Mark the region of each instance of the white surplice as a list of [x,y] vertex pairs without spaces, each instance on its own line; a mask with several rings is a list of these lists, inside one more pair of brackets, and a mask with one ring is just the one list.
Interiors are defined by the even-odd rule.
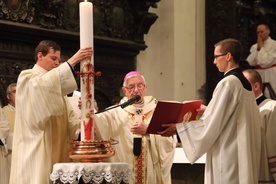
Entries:
[[255,44],[251,47],[250,51],[250,55],[248,56],[246,60],[248,61],[251,66],[259,66],[263,69],[256,69],[256,71],[258,71],[262,78],[263,82],[269,82],[273,89],[276,94],[276,41],[272,39],[269,37],[264,43],[264,47],[258,51],[257,50],[257,44]]
[[0,139],[4,144],[6,141],[6,139],[9,133],[10,129],[10,125],[8,120],[7,119],[6,114],[5,116],[4,112],[2,108],[0,108]]
[[16,113],[14,131],[10,184],[50,184],[50,178],[49,178],[53,165],[58,162],[67,162],[70,160],[67,154],[69,147],[68,141],[72,140],[75,135],[76,130],[80,128],[80,123],[77,117],[74,113],[65,95],[75,90],[77,86],[74,76],[68,63],[63,63],[58,67],[48,71],[37,65],[30,69],[21,72],[17,82],[16,107]]
[[259,104],[260,112],[262,120],[262,149],[260,167],[260,172],[259,183],[262,184],[272,184],[276,183],[276,129],[276,100],[267,99],[265,100]]
[[4,145],[2,146],[0,146],[0,183],[6,184],[9,182],[10,164],[9,165],[10,161],[8,159],[8,151],[6,141],[7,138],[10,130],[10,125],[1,107],[0,110],[0,139]]
[[3,110],[10,124],[10,130],[9,134],[7,138],[7,143],[8,153],[5,158],[6,159],[5,161],[7,165],[7,167],[6,171],[8,179],[6,183],[9,183],[9,178],[10,174],[11,162],[12,148],[13,136],[14,128],[15,112],[15,108],[11,105],[9,104],[5,106],[4,105]]
[[206,152],[205,179],[205,184],[256,184],[258,180],[259,169],[260,151],[261,144],[260,140],[260,121],[259,110],[256,104],[253,92],[245,89],[239,79],[233,75],[224,77],[217,85],[212,98],[202,117],[197,121],[193,121],[186,123],[177,123],[177,131],[181,140],[183,148],[188,159],[192,164]]
[[[97,139],[104,140],[114,139],[120,142],[112,146],[115,151],[115,155],[105,161],[118,162],[124,162],[128,163],[133,170],[133,174],[135,175],[135,156],[133,153],[133,139],[134,135],[130,132],[130,128],[135,122],[133,115],[136,108],[133,104],[123,109],[120,107],[95,115],[96,137]],[[173,163],[174,153],[175,148],[177,140],[175,136],[171,137],[164,137],[157,135],[149,134],[151,135],[143,135],[142,139],[146,140],[142,147],[146,154],[145,155],[146,158],[144,168],[146,173],[144,177],[145,179],[145,184],[171,184],[171,176],[170,171]],[[146,96],[144,99],[144,104],[141,108],[143,109],[144,117],[144,122],[148,124],[150,121],[154,110],[156,106],[156,100],[150,96]],[[122,99],[121,104],[127,100],[126,97]],[[135,183],[134,179],[130,183]]]
[[15,107],[13,107],[13,106],[9,104],[5,106],[4,105],[3,110],[10,124],[10,132],[13,132],[14,130],[15,113]]

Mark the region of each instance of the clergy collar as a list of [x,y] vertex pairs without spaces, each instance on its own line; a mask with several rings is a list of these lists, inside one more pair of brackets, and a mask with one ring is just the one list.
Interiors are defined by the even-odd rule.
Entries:
[[263,94],[263,92],[261,95],[256,98],[256,102],[258,106],[260,104],[266,99],[267,99]]
[[237,69],[239,68],[237,68],[232,68],[230,69],[224,73],[224,76],[227,76],[225,75],[233,70]]
[[240,81],[245,89],[249,91],[252,91],[252,87],[250,83],[245,77],[243,74],[241,69],[239,68],[233,68],[235,69],[231,69],[226,72],[224,76],[224,78],[228,76],[233,75],[237,77]]

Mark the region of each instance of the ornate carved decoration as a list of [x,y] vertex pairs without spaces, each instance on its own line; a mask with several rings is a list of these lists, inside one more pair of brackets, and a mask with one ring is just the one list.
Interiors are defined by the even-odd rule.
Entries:
[[41,1],[38,1],[39,6],[38,10],[40,13],[40,19],[39,23],[42,27],[50,29],[54,29],[57,26],[62,26],[62,21],[61,19],[63,15],[63,9],[64,5],[63,0],[45,0]]
[[[64,29],[69,31],[73,31],[75,32],[79,31],[79,20],[78,1],[74,0],[68,0],[64,2],[64,10],[62,15],[61,13],[61,18],[60,18],[62,21],[61,27],[63,26]],[[95,15],[95,11],[94,9],[94,13]]]
[[113,38],[128,39],[132,40],[131,39],[131,35],[133,35],[134,31],[134,25],[135,23],[133,14],[129,8],[130,8],[128,3],[120,4],[117,2],[114,3],[110,4],[109,5],[108,7],[107,5],[105,26],[107,35],[104,36],[109,36]]
[[21,22],[32,23],[34,18],[34,0],[0,0],[0,19],[4,19],[13,21],[17,22]]
[[[158,0],[93,0],[94,10],[94,35],[103,36],[119,39],[131,40],[143,43],[143,34],[147,34],[151,26],[156,20],[158,16],[148,11],[150,7],[156,8]],[[77,32],[79,31],[79,0],[46,0],[42,1],[32,0],[0,0],[0,18],[13,21],[31,23],[29,24],[39,25],[44,28],[51,29],[55,29],[57,28]]]
[[15,62],[8,60],[2,60],[0,63],[1,72],[0,79],[0,101],[2,105],[6,105],[8,102],[6,96],[6,88],[7,88],[9,84],[16,82],[17,78],[14,76],[18,76],[21,71],[27,69],[31,67],[29,65],[25,63]]

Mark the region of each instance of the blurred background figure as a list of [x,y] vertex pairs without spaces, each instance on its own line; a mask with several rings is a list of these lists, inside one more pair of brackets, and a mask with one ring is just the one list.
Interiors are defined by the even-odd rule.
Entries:
[[3,107],[3,109],[10,123],[11,128],[11,132],[13,132],[14,128],[15,112],[15,104],[16,90],[16,86],[17,84],[15,83],[13,83],[9,85],[6,90],[7,100],[8,98],[8,103],[7,105]]
[[[7,167],[5,172],[8,179],[9,179],[10,174],[11,162],[12,149],[13,135],[14,128],[15,114],[15,106],[16,88],[17,83],[12,83],[7,87],[6,92],[6,96],[8,100],[8,104],[7,105],[3,107],[3,111],[6,117],[9,122],[10,127],[10,131],[8,136],[7,139],[7,146],[8,152],[6,156],[5,155],[5,160]],[[7,184],[9,182],[8,180]]]
[[261,157],[260,167],[259,184],[264,183],[262,184],[269,183],[276,183],[276,171],[275,173],[276,167],[275,163],[276,153],[276,141],[275,143],[276,137],[276,101],[271,99],[266,98],[262,91],[263,86],[262,79],[258,72],[254,70],[251,69],[243,71],[244,76],[248,79],[248,81],[251,83],[254,94],[255,95],[257,104],[259,107],[262,120],[261,128],[262,132],[262,136]]
[[258,71],[262,78],[263,82],[264,83],[268,83],[268,86],[272,88],[273,89],[267,90],[265,92],[266,97],[271,97],[270,93],[271,93],[275,94],[276,90],[276,80],[275,82],[276,76],[276,41],[270,38],[270,28],[265,24],[259,24],[257,28],[257,43],[252,46],[250,50],[250,54],[246,59],[251,66],[254,66],[256,71]]
[[4,113],[1,107],[0,109],[0,183],[3,184],[7,184],[9,183],[10,171],[10,163],[7,157],[8,156],[7,141],[6,142],[9,133],[10,127],[9,123]]

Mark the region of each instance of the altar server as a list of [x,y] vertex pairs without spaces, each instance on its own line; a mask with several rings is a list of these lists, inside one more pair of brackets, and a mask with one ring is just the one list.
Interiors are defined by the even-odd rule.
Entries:
[[[187,123],[180,123],[176,124],[177,131],[181,140],[184,151],[189,161],[193,163],[206,152],[205,177],[205,184],[223,184],[227,183],[244,184],[257,184],[258,182],[261,143],[260,117],[259,112],[251,86],[239,67],[239,63],[242,52],[241,44],[236,39],[226,39],[215,44],[214,55],[214,63],[217,67],[219,71],[224,73],[224,77],[217,85],[213,93],[213,96],[202,116],[198,121],[191,121]],[[159,134],[166,135],[166,130]],[[170,129],[174,126],[168,124]]]

